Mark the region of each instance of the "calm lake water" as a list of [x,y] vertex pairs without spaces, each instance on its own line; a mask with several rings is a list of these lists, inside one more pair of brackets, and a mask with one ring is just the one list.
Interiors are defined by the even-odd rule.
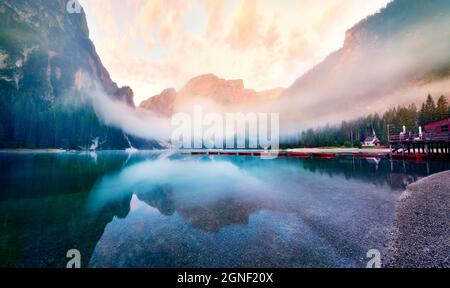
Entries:
[[280,158],[272,160],[262,160],[256,157],[174,155],[163,152],[141,152],[130,155],[123,152],[99,152],[95,154],[83,153],[0,153],[0,267],[65,267],[68,260],[65,255],[69,249],[79,249],[83,267],[359,267],[365,267],[367,261],[366,254],[369,249],[377,249],[385,253],[393,220],[396,200],[407,184],[427,175],[450,168],[448,162],[415,163],[383,159],[378,163],[373,160],[345,158],[329,159],[302,159]]

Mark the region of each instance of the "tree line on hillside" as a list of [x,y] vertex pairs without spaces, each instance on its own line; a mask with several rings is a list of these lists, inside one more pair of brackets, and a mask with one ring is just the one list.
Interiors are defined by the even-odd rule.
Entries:
[[365,138],[373,135],[374,131],[383,145],[387,145],[389,135],[399,134],[405,125],[407,131],[418,133],[419,127],[427,123],[447,117],[450,113],[450,108],[448,100],[445,96],[441,96],[435,101],[431,95],[428,95],[425,102],[423,102],[419,110],[415,104],[411,104],[407,106],[400,106],[392,108],[387,111],[381,116],[377,113],[373,114],[350,121],[344,121],[339,125],[334,126],[328,125],[314,129],[309,129],[300,133],[299,140],[288,144],[286,146],[307,147],[360,147]]

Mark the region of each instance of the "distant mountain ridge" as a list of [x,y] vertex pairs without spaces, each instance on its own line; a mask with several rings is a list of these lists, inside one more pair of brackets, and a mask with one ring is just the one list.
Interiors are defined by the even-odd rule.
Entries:
[[169,116],[173,114],[177,108],[186,104],[195,102],[195,100],[201,98],[209,100],[220,106],[227,107],[239,105],[243,105],[266,101],[276,98],[285,90],[280,87],[269,90],[258,92],[252,89],[245,88],[243,80],[239,79],[231,80],[225,80],[213,74],[204,74],[190,79],[178,93],[172,88],[163,90],[161,94],[151,97],[140,104],[140,107],[150,110],[165,116]]
[[289,117],[306,126],[320,122],[325,123],[349,118],[382,110],[394,105],[418,102],[426,95],[424,91],[436,93],[450,93],[450,88],[447,84],[442,87],[432,84],[450,77],[450,1],[444,0],[394,0],[377,13],[364,19],[347,31],[343,47],[330,55],[324,60],[298,79],[283,93],[281,107],[296,107],[295,113],[303,116],[295,118],[293,110]]

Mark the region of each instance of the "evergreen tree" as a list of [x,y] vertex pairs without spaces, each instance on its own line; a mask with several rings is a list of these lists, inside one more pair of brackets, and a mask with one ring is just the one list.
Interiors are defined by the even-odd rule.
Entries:
[[436,108],[435,103],[433,99],[429,93],[425,103],[423,118],[424,118],[424,123],[430,122],[436,119]]
[[436,110],[436,116],[435,114],[436,119],[442,119],[446,117],[448,112],[448,106],[449,104],[446,97],[442,95],[438,98]]
[[419,125],[422,126],[424,125],[426,121],[425,120],[425,103],[422,103],[421,108],[419,112]]
[[407,131],[418,133],[418,126],[434,120],[445,111],[449,110],[447,99],[439,99],[437,108],[431,96],[429,94],[426,100],[421,106],[421,108],[418,112],[416,105],[412,104],[408,106],[400,106],[388,109],[382,116],[375,114],[371,114],[365,117],[361,117],[352,121],[343,121],[340,125],[332,126],[328,125],[314,129],[309,129],[301,133],[300,139],[302,147],[316,147],[331,146],[358,147],[365,138],[372,135],[374,131],[384,145],[388,145],[388,135],[398,134],[402,131],[402,127],[406,126]]

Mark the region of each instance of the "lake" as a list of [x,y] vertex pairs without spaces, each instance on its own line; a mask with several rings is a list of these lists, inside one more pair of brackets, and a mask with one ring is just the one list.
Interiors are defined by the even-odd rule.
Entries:
[[396,200],[407,185],[430,174],[450,169],[448,162],[427,162],[423,163],[343,157],[332,159],[306,159],[284,158],[262,160],[257,157],[192,155],[174,154],[167,152],[141,152],[130,154],[118,151],[93,153],[82,152],[55,153],[0,153],[0,267],[66,267],[66,252],[71,249],[80,250],[82,267],[365,267],[367,250],[377,249],[385,256],[394,217]]

